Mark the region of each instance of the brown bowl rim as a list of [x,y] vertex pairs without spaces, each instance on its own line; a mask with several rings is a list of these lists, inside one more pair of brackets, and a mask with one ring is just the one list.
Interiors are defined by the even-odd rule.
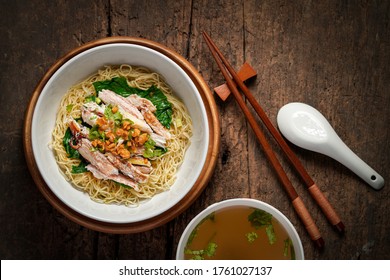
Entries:
[[[95,40],[78,47],[68,53],[54,63],[44,75],[34,90],[26,110],[23,132],[23,143],[25,156],[28,168],[37,187],[50,204],[62,214],[74,222],[85,227],[99,232],[121,234],[136,233],[146,231],[163,225],[172,220],[183,212],[197,199],[208,183],[215,168],[220,145],[220,127],[217,107],[212,93],[204,80],[198,71],[183,57],[174,51],[163,45],[147,39],[124,36],[116,36]],[[180,66],[191,78],[198,90],[203,101],[208,119],[209,129],[209,144],[205,164],[201,172],[199,177],[189,192],[177,203],[169,209],[162,213],[154,217],[145,220],[132,223],[112,223],[100,221],[87,217],[81,214],[68,206],[57,197],[47,185],[39,171],[33,154],[31,134],[32,118],[37,101],[42,90],[53,74],[66,62],[75,56],[82,52],[95,47],[108,44],[118,44],[116,43],[133,44],[150,48],[159,52],[167,56]]]

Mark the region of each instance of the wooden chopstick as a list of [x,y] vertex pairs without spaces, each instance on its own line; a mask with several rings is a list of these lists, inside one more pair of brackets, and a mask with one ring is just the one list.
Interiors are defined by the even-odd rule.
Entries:
[[224,66],[220,56],[217,52],[217,48],[207,33],[203,32],[203,35],[209,48],[221,71],[226,80],[228,87],[233,94],[238,104],[246,117],[256,136],[263,148],[267,157],[275,170],[284,188],[292,202],[293,206],[304,225],[311,238],[318,247],[322,248],[324,244],[324,241],[318,229],[306,207],[293,186],[271,147],[257,123],[255,119],[250,112],[236,86]]
[[298,158],[288,145],[284,139],[278,131],[273,125],[260,105],[243,82],[238,76],[234,69],[215,45],[212,41],[208,34],[204,32],[203,35],[210,42],[219,58],[220,58],[234,80],[247,98],[258,115],[281,148],[304,182],[314,200],[318,204],[328,220],[340,233],[344,232],[345,227],[338,215],[328,200],[321,191],[310,176]]

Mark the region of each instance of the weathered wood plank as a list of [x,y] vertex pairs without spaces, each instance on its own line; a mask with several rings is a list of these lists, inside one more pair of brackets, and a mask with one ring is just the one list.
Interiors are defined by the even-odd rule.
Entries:
[[191,17],[191,2],[183,0],[181,1],[154,1],[150,0],[146,1],[134,1],[116,0],[110,2],[110,12],[111,30],[113,36],[131,36],[144,38],[158,42],[174,50],[185,57],[187,56],[188,42],[190,29],[189,29]]
[[2,194],[2,200],[0,204],[1,240],[0,253],[3,258],[30,258],[37,259],[56,258],[73,259],[94,258],[93,240],[96,233],[78,226],[57,213],[38,191],[29,175],[23,155],[22,141],[22,129],[24,112],[34,88],[44,73],[60,56],[86,41],[106,35],[107,31],[105,24],[105,3],[101,1],[83,1],[79,3],[44,1],[11,1],[2,7],[3,15],[0,20],[0,33],[2,39],[0,43],[1,54],[0,99],[2,107],[7,109],[0,111],[0,131],[0,151]]
[[[220,113],[221,135],[221,148],[215,172],[210,182],[200,197],[188,211],[176,219],[175,232],[175,244],[179,242],[180,235],[189,221],[204,208],[216,202],[226,199],[241,197],[249,197],[247,172],[248,168],[247,155],[247,125],[239,108],[232,96],[223,103],[216,94],[215,99]],[[201,73],[211,89],[223,83],[224,80],[202,36],[203,31],[207,32],[230,61],[239,68],[244,62],[243,49],[243,13],[241,1],[224,1],[223,4],[217,1],[193,1],[192,25],[189,54],[189,60]]]
[[[220,3],[206,3],[207,1],[194,2],[193,21],[193,27],[190,54],[190,60],[201,72],[204,78],[211,88],[224,83],[224,79],[203,39],[201,32],[206,30],[229,60],[235,65],[241,66],[244,62],[243,55],[243,51],[242,4],[238,1],[224,1],[223,12]],[[247,197],[249,194],[247,190],[247,126],[244,120],[244,117],[232,97],[230,97],[223,103],[216,94],[215,99],[220,112],[221,134],[221,151],[213,179],[213,183],[207,188],[203,196],[203,204],[209,204],[224,199],[240,196]],[[233,21],[226,22],[227,18],[236,19]]]
[[[245,5],[246,33],[246,48],[245,52],[250,63],[256,67],[259,73],[254,90],[258,99],[275,124],[277,112],[284,104],[296,101],[307,103],[319,109],[329,120],[341,137],[352,149],[386,178],[389,176],[389,165],[383,165],[389,149],[387,123],[389,119],[388,70],[379,74],[377,69],[388,69],[385,61],[389,61],[389,55],[384,46],[389,37],[387,14],[390,5],[382,3],[377,6],[370,4],[321,3],[309,5],[305,3],[289,3],[285,1],[274,1],[270,2],[246,1]],[[379,229],[378,225],[390,225],[380,217],[385,217],[389,210],[381,206],[382,197],[388,197],[388,189],[384,189],[379,192],[374,191],[343,166],[324,156],[305,151],[292,145],[309,172],[339,213],[347,228],[347,235],[343,239],[335,234],[307,193],[294,176],[293,179],[317,222],[327,243],[325,251],[320,254],[311,246],[310,241],[302,226],[289,206],[266,184],[265,198],[285,212],[296,226],[304,244],[307,258],[337,259],[350,258],[377,258],[371,251],[378,250],[374,244],[386,242],[386,237],[372,238],[371,227]],[[258,170],[263,162],[253,155],[253,165],[249,166],[251,182],[263,181]],[[256,154],[256,142],[252,140],[249,147],[249,155]]]

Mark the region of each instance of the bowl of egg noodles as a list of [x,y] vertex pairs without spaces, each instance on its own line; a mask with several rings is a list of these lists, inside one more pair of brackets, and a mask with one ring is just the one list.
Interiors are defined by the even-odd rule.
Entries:
[[304,253],[302,244],[298,234],[291,222],[278,210],[272,206],[264,202],[258,200],[245,198],[238,198],[221,201],[210,206],[197,215],[187,226],[180,239],[177,249],[176,259],[181,260],[304,260]]
[[29,169],[36,184],[44,196],[56,209],[74,222],[94,230],[110,233],[132,233],[148,230],[168,222],[187,209],[203,190],[211,176],[215,166],[220,143],[218,114],[212,94],[201,76],[191,64],[174,51],[158,43],[144,39],[129,37],[111,37],[88,43],[73,50],[57,61],[47,72],[34,90],[26,112],[24,131],[24,148]]

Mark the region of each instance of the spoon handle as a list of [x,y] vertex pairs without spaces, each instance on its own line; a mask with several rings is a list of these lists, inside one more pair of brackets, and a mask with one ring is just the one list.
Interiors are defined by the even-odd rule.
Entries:
[[384,181],[383,177],[379,174],[352,151],[336,134],[330,142],[327,151],[324,151],[323,153],[333,158],[341,163],[352,171],[361,178],[368,184],[373,188],[377,190],[381,189],[384,185]]

